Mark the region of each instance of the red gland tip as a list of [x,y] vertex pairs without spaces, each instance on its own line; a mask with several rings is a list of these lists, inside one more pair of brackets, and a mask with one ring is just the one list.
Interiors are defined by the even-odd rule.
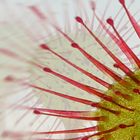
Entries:
[[126,128],[128,126],[124,124],[120,124],[119,127],[120,128]]
[[14,81],[14,77],[13,77],[9,75],[10,76],[5,77],[4,80],[9,82]]
[[77,43],[73,43],[70,45],[74,48],[79,48],[78,44]]
[[9,132],[8,131],[4,131],[1,135],[3,137],[5,137],[9,136]]
[[82,24],[83,24],[83,21],[81,17],[77,16],[76,18],[75,16],[76,21]]
[[119,2],[123,5],[125,5],[125,0],[119,0]]
[[37,110],[34,110],[33,113],[36,114],[41,114],[41,112]]
[[49,48],[46,44],[42,44],[39,46],[43,49],[48,50]]
[[138,93],[140,93],[140,90],[138,89],[133,89],[133,92]]
[[106,22],[112,26],[114,25],[114,21],[110,18],[109,18],[105,21],[108,21]]
[[116,68],[119,68],[119,65],[117,64],[112,65]]
[[46,72],[51,72],[53,71],[49,68],[46,67],[42,69]]
[[91,1],[90,3],[92,10],[95,10],[96,9],[96,5],[94,1]]

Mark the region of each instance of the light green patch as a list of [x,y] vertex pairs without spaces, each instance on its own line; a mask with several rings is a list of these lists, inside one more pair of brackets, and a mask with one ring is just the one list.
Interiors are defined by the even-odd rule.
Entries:
[[[111,134],[109,140],[140,140],[140,95],[137,94],[133,92],[133,89],[140,89],[140,86],[133,81],[132,79],[127,76],[123,78],[125,79],[124,80],[128,82],[129,84],[122,85],[120,82],[114,84],[112,88],[107,91],[106,94],[112,96],[116,102],[128,108],[132,108],[136,110],[132,112],[121,108],[113,104],[103,100],[101,102],[102,106],[121,112],[118,116],[103,110],[98,110],[97,114],[98,113],[101,115],[107,116],[107,121],[101,122],[99,122],[99,126],[102,128],[99,131],[109,130],[110,129],[121,124],[123,124],[130,125],[134,123],[135,125],[131,127],[128,127],[123,129],[119,129],[109,134]],[[133,98],[131,100],[127,100],[119,96],[114,94],[114,91],[119,91],[124,94],[129,95]],[[135,77],[140,80],[140,70],[137,70],[134,74]]]

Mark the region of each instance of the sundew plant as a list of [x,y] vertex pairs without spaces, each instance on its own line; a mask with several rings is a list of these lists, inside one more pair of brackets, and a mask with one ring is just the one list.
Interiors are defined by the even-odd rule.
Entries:
[[140,49],[139,42],[140,36],[139,9],[140,1],[138,0],[44,0],[34,0],[30,1],[22,0],[0,0],[0,59],[0,116],[0,139],[3,140],[140,140]]

